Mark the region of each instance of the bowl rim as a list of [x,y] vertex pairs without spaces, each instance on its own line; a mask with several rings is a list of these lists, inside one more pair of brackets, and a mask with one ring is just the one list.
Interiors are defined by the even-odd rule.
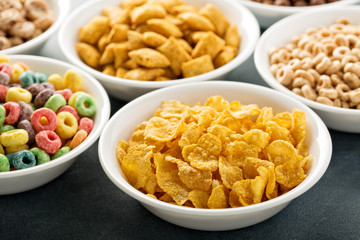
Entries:
[[84,78],[90,79],[94,86],[100,93],[99,97],[103,99],[104,105],[102,106],[103,112],[97,129],[93,129],[90,135],[78,147],[71,150],[71,154],[67,154],[59,157],[46,163],[28,168],[24,169],[6,172],[0,172],[0,180],[5,179],[14,178],[34,174],[54,168],[60,165],[72,160],[85,151],[98,139],[110,116],[110,101],[108,96],[106,92],[100,83],[93,77],[89,74],[75,66],[63,61],[51,58],[39,56],[31,55],[25,55],[16,54],[12,55],[8,55],[10,61],[13,59],[18,59],[26,63],[26,61],[32,61],[55,64],[56,65],[60,65],[70,69],[74,69],[82,74]]
[[59,30],[58,39],[60,49],[64,55],[70,62],[88,72],[100,81],[107,83],[118,84],[130,87],[157,89],[162,87],[197,81],[201,81],[206,79],[219,77],[231,71],[248,59],[253,52],[260,35],[260,27],[256,18],[250,10],[245,7],[230,0],[222,0],[222,2],[231,6],[243,14],[243,18],[247,19],[248,22],[255,26],[252,30],[252,35],[249,34],[249,46],[241,50],[233,60],[221,67],[213,70],[207,73],[192,77],[166,81],[140,81],[114,77],[114,76],[107,75],[88,66],[77,56],[72,55],[61,43],[66,36],[67,26],[78,16],[87,9],[104,0],[91,0],[82,4],[73,11],[63,23]]
[[[310,15],[323,14],[328,13],[330,16],[332,12],[341,10],[346,11],[360,11],[360,5],[354,6],[348,6],[346,5],[333,8],[311,10],[304,12],[297,13],[286,17],[280,20],[268,28],[261,36],[255,49],[254,54],[254,60],[255,66],[258,72],[262,78],[267,84],[273,88],[291,96],[302,102],[311,108],[332,113],[341,114],[360,116],[360,110],[356,109],[349,109],[331,106],[313,101],[306,98],[298,95],[294,93],[279,83],[271,73],[270,74],[269,66],[264,66],[263,56],[268,53],[264,52],[266,41],[272,37],[272,31],[283,28],[291,24],[289,23],[303,18],[305,18]],[[307,28],[314,27],[313,25]]]
[[[176,86],[171,86],[159,89],[145,94],[128,103],[116,112],[110,119],[104,129],[99,139],[98,149],[99,159],[102,167],[109,179],[125,193],[143,204],[158,208],[167,211],[180,214],[198,214],[204,216],[215,216],[234,215],[257,212],[285,204],[296,198],[307,191],[318,182],[328,168],[332,154],[332,143],[329,131],[323,122],[313,110],[301,102],[283,93],[270,88],[248,83],[237,82],[218,80],[213,81],[201,82],[183,84]],[[110,161],[105,155],[106,137],[107,133],[111,127],[117,120],[120,115],[126,113],[127,109],[131,109],[133,106],[152,99],[157,96],[161,96],[165,91],[178,91],[188,87],[219,86],[218,85],[231,87],[235,84],[244,89],[253,89],[259,91],[265,91],[269,93],[274,94],[300,106],[311,114],[311,115],[317,123],[318,131],[322,133],[317,137],[323,139],[325,143],[330,148],[324,154],[322,161],[322,165],[319,163],[310,176],[308,175],[306,179],[299,185],[290,191],[273,199],[257,204],[235,208],[219,209],[202,209],[188,208],[183,206],[179,206],[163,202],[152,198],[142,193],[130,185],[125,178],[118,179],[108,168],[107,162]],[[111,159],[115,161],[116,159]]]
[[47,30],[38,36],[32,39],[17,46],[16,46],[6,49],[0,51],[0,54],[7,54],[5,55],[14,54],[24,54],[23,52],[27,51],[28,50],[45,41],[53,34],[57,31],[68,14],[70,10],[70,0],[64,0],[60,1],[54,1],[57,6],[58,4],[58,9],[59,11],[55,21]]
[[359,3],[360,1],[358,0],[340,0],[336,2],[333,2],[320,5],[310,6],[297,7],[295,6],[280,6],[264,4],[256,2],[254,2],[250,0],[235,0],[242,4],[254,10],[256,10],[261,11],[276,12],[284,14],[291,14],[304,11],[319,9],[326,9],[341,6]]

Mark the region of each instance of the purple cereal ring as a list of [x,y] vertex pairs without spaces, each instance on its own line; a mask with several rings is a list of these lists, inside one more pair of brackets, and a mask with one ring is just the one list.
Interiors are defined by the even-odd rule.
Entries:
[[10,77],[5,73],[4,72],[0,72],[0,84],[4,85],[8,85],[10,81]]
[[6,111],[6,115],[5,119],[4,124],[8,125],[12,125],[17,122],[20,114],[20,107],[18,103],[14,102],[7,102],[2,106],[4,107]]
[[32,112],[33,114],[33,109],[31,105],[26,103],[22,101],[19,101],[18,103],[20,107],[20,113],[18,121],[19,122],[26,119],[26,120],[30,120],[31,118]]
[[45,102],[53,95],[55,91],[52,89],[45,88],[45,89],[38,93],[34,100],[34,104],[36,108],[40,108],[40,107],[44,106]]
[[46,152],[50,154],[53,154],[57,152],[61,146],[62,144],[60,137],[54,132],[49,130],[45,130],[40,132],[35,136],[35,140],[38,147]]
[[35,131],[32,126],[29,120],[23,120],[18,123],[17,128],[22,129],[24,129],[28,134],[28,145],[33,145],[31,144],[35,143]]
[[45,89],[45,87],[43,85],[39,84],[33,84],[31,85],[27,87],[26,86],[26,90],[28,90],[32,95],[34,99],[41,91]]
[[42,85],[47,89],[51,89],[55,91],[55,89],[54,85],[48,82],[44,82],[40,84]]
[[[56,129],[57,123],[56,113],[51,110],[47,108],[40,108],[33,112],[32,116],[31,117],[31,123],[34,129],[38,132],[45,130],[48,130],[53,131]],[[42,122],[41,118],[43,118],[44,116],[47,120],[47,124],[42,124]]]

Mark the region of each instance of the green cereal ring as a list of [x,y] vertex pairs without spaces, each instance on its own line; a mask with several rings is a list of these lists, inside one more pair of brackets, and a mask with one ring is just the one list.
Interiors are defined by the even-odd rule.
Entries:
[[50,161],[50,157],[49,154],[48,154],[44,151],[39,148],[35,147],[34,147],[29,150],[35,157],[37,161],[37,164],[35,165],[39,165]]
[[53,160],[69,152],[70,152],[71,148],[68,146],[67,146],[60,148],[51,158],[51,160]]
[[81,117],[89,117],[93,116],[96,112],[96,105],[94,100],[90,95],[86,93],[82,93],[76,98],[74,106],[75,106],[75,108]]
[[48,108],[54,111],[55,112],[57,112],[58,109],[66,105],[66,101],[64,97],[60,94],[53,94],[45,103],[44,107]]
[[45,74],[41,72],[37,72],[36,71],[35,76],[39,84],[40,83],[47,82],[48,80],[48,76]]
[[25,88],[36,83],[38,83],[35,73],[31,70],[30,70],[23,72],[20,77],[20,83],[23,88]]
[[3,125],[0,129],[0,133],[3,133],[8,131],[15,130],[15,127],[11,125]]
[[22,150],[15,153],[12,154],[14,154],[12,157],[12,163],[15,168],[19,170],[19,169],[23,169],[35,166],[36,164],[36,159],[34,155],[34,154],[27,150]]
[[0,172],[5,172],[10,171],[10,163],[8,159],[5,155],[1,154],[0,155]]
[[69,152],[70,152],[71,148],[67,146],[65,147],[63,147],[58,150],[57,151],[51,158],[51,160],[55,160],[53,159],[60,157],[65,154]]
[[2,126],[5,120],[6,116],[6,112],[5,108],[1,105],[0,106],[0,126]]

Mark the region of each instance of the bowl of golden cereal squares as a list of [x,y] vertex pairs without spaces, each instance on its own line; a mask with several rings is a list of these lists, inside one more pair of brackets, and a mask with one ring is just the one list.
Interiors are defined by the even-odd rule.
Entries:
[[276,22],[281,19],[288,16],[296,13],[305,12],[318,9],[318,10],[341,6],[345,5],[349,5],[359,3],[359,0],[235,0],[245,6],[254,14],[259,22],[260,26],[265,29],[269,27]]
[[246,83],[225,81],[208,81],[168,87],[148,93],[128,103],[111,117],[100,137],[98,148],[100,162],[109,179],[125,193],[137,200],[148,210],[164,220],[177,225],[192,229],[214,231],[237,229],[258,223],[275,215],[297,197],[309,190],[322,176],[328,167],[332,152],[332,144],[328,130],[322,120],[308,107],[299,101],[287,95],[269,88]]
[[60,1],[54,0],[3,0],[0,5],[0,54],[33,54],[42,47],[45,42],[54,34],[55,34],[67,15],[70,9],[70,0],[64,0]]
[[98,138],[110,115],[110,104],[108,96],[105,90],[97,80],[82,70],[70,64],[61,61],[43,57],[28,55],[2,55],[0,65],[0,184],[0,195],[18,193],[38,187],[56,178],[70,167],[81,153],[87,150]]
[[199,0],[195,1],[185,0],[157,0],[153,1],[147,0],[96,0],[85,3],[72,13],[59,31],[59,38],[60,48],[68,60],[91,74],[100,81],[110,95],[125,100],[131,100],[145,93],[160,88],[184,83],[218,79],[225,79],[226,75],[246,60],[252,53],[259,36],[259,27],[256,19],[248,9],[230,0],[219,1],[215,0]]
[[256,68],[264,80],[273,88],[289,95],[301,101],[313,109],[323,120],[328,127],[337,130],[347,132],[360,133],[360,79],[360,20],[358,16],[359,6],[344,6],[332,9],[303,13],[289,17],[280,21],[263,34],[254,54]]

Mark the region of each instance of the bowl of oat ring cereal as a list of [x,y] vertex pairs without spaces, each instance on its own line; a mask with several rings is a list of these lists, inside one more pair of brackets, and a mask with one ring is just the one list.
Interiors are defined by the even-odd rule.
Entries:
[[259,73],[268,85],[301,101],[315,110],[324,121],[328,127],[340,131],[360,133],[360,127],[359,123],[360,115],[360,22],[359,14],[360,6],[343,6],[325,10],[301,13],[285,18],[266,30],[259,41],[254,54],[255,64]]
[[260,34],[259,26],[255,17],[247,8],[230,0],[199,0],[195,1],[185,0],[157,0],[153,1],[147,0],[93,0],[85,3],[74,10],[59,30],[58,39],[61,51],[70,62],[88,72],[100,81],[110,95],[123,100],[131,100],[145,93],[160,88],[184,83],[210,80],[215,79],[226,79],[227,75],[245,61],[252,54]]
[[4,0],[0,2],[0,54],[32,54],[39,50],[43,45],[57,30],[65,18],[70,8],[70,0],[64,0],[60,1],[54,0]]
[[237,1],[245,6],[253,12],[259,22],[260,26],[265,29],[272,25],[274,23],[283,18],[292,14],[310,10],[323,9],[345,5],[349,5],[358,3],[358,0],[235,0]]

